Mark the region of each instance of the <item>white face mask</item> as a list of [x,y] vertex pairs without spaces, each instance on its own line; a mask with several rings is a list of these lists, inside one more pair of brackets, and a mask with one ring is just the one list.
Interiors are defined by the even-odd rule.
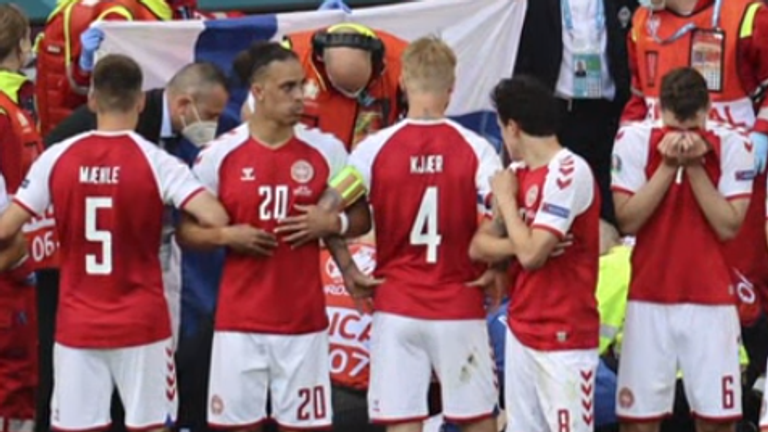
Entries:
[[181,135],[197,147],[200,148],[206,145],[215,139],[218,125],[216,121],[205,121],[201,120],[197,109],[193,104],[193,112],[197,118],[196,122],[188,124],[182,115],[181,119],[183,126],[181,133]]
[[666,0],[639,0],[640,6],[645,7],[653,11],[659,11],[665,9],[666,5]]

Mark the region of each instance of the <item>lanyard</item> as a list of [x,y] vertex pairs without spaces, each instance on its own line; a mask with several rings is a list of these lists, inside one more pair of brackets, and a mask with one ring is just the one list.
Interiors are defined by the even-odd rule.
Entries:
[[[655,30],[651,30],[651,36],[653,37],[654,41],[660,44],[669,44],[674,42],[681,38],[696,28],[695,24],[689,22],[680,28],[669,38],[663,40],[659,38]],[[714,9],[712,17],[712,29],[719,29],[719,22],[722,4],[722,0],[715,0]],[[652,10],[649,20],[653,17],[654,12]]]
[[[566,29],[571,33],[574,29],[573,18],[569,0],[561,0],[561,11]],[[603,0],[596,0],[598,4],[595,19],[595,27],[598,32],[605,30],[605,16]]]

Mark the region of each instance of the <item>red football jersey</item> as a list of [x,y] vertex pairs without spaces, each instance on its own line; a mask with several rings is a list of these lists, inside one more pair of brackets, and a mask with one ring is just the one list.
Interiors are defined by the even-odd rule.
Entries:
[[[273,232],[279,220],[299,213],[294,206],[315,204],[326,189],[331,178],[345,167],[347,159],[347,153],[342,143],[328,134],[298,126],[294,137],[280,147],[270,148],[252,138],[246,124],[213,142],[200,156],[194,170],[200,180],[217,195],[229,214],[232,224],[250,224],[265,231]],[[272,257],[253,257],[230,252],[226,255],[220,287],[215,326],[216,330],[252,332],[275,334],[300,334],[321,331],[328,326],[323,288],[319,265],[320,249],[318,241],[293,249],[280,239],[279,244]]]
[[56,228],[60,243],[61,259],[61,276],[56,341],[64,345],[85,348],[110,348],[127,347],[155,342],[171,336],[169,311],[164,294],[159,255],[164,208],[167,203],[181,209],[192,196],[204,190],[184,163],[132,132],[92,132],[69,139],[50,148],[34,164],[13,200],[33,214],[41,215],[51,203],[56,211]]
[[563,148],[547,165],[533,169],[522,167],[516,169],[519,184],[518,203],[524,219],[532,228],[548,231],[560,238],[570,233],[574,237],[572,246],[568,247],[562,255],[549,258],[541,268],[534,270],[518,269],[510,299],[508,321],[511,330],[522,344],[537,350],[564,350],[597,348],[599,336],[599,315],[595,298],[599,260],[599,233],[600,197],[592,172],[584,159]]
[[362,175],[369,191],[377,236],[377,275],[387,281],[376,289],[375,307],[378,311],[425,319],[479,319],[485,317],[483,293],[479,290],[467,288],[466,283],[479,276],[481,268],[469,260],[468,247],[478,226],[478,203],[484,208],[490,191],[489,179],[501,167],[500,160],[492,146],[482,137],[450,120],[422,121],[406,119],[367,138],[356,147],[349,161]]
[[[629,294],[631,300],[670,304],[684,303],[705,304],[734,304],[733,277],[724,253],[724,245],[708,222],[695,197],[686,175],[681,171],[669,188],[655,212],[638,231],[632,257],[632,276]],[[748,198],[751,193],[754,174],[754,162],[751,143],[745,136],[730,127],[710,122],[703,133],[708,142],[713,146],[713,151],[704,158],[704,166],[712,182],[726,199]],[[638,123],[623,127],[618,134],[614,149],[612,190],[633,195],[644,186],[664,161],[657,148],[666,131],[660,123]]]

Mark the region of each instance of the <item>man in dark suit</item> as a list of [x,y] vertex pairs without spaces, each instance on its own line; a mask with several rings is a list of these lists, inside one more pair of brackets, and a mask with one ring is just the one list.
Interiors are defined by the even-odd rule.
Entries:
[[[169,82],[165,89],[157,89],[146,91],[146,104],[139,121],[136,132],[147,140],[163,145],[170,144],[182,137],[199,146],[203,145],[215,137],[218,120],[228,100],[227,79],[224,73],[213,63],[201,62],[191,64],[181,69]],[[84,105],[59,124],[45,139],[46,147],[81,133],[94,130],[96,126],[96,116]]]
[[561,143],[586,159],[592,168],[600,187],[602,201],[601,216],[615,224],[615,220],[610,190],[611,153],[620,115],[630,93],[630,79],[626,43],[632,16],[638,5],[638,0],[529,0],[514,74],[528,74],[536,76],[556,94],[562,106],[562,125],[558,137]]
[[[229,98],[227,77],[215,64],[199,62],[188,65],[177,72],[164,89],[147,90],[145,107],[135,132],[180,157],[195,150],[215,138],[219,119]],[[36,432],[48,432],[50,413],[49,407],[52,388],[52,352],[54,341],[56,306],[58,302],[58,272],[50,270],[38,273],[39,294],[38,299],[40,338],[40,379],[39,383]],[[82,133],[96,129],[96,115],[83,105],[63,121],[44,139],[47,147]],[[113,430],[124,430],[120,421],[122,417],[118,406],[118,412],[113,413]],[[206,367],[193,361],[191,376],[199,375],[197,371]],[[181,376],[183,359],[178,359],[177,371]],[[186,400],[180,400],[181,406],[180,411],[189,411],[183,409]],[[194,341],[192,345],[196,351],[200,343]],[[201,383],[193,382],[195,388],[200,387]],[[184,146],[192,146],[194,150],[187,150]],[[173,327],[178,328],[178,320]],[[186,384],[179,382],[180,387]]]

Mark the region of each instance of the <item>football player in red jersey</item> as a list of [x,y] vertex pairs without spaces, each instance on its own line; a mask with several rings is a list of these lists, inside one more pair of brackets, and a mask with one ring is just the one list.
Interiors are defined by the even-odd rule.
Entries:
[[[90,108],[97,113],[98,130],[77,136],[51,147],[33,165],[10,206],[0,219],[0,240],[7,241],[32,217],[41,213],[51,204],[56,208],[56,227],[61,249],[61,289],[54,355],[55,384],[52,405],[52,427],[63,430],[82,431],[106,428],[110,423],[110,400],[115,385],[122,398],[128,428],[161,431],[176,414],[176,393],[170,317],[164,294],[159,251],[165,205],[172,205],[189,213],[205,226],[223,226],[229,221],[225,211],[194,177],[185,164],[133,133],[144,105],[141,70],[136,62],[126,56],[110,55],[101,60],[95,68],[89,103]],[[136,202],[142,203],[138,212]]]
[[[363,140],[350,156],[350,169],[335,182],[339,194],[347,201],[352,201],[366,191],[373,209],[375,226],[378,233],[376,276],[381,278],[375,292],[370,366],[369,415],[373,422],[387,425],[389,431],[418,431],[428,414],[426,396],[433,369],[441,383],[444,415],[467,431],[495,431],[494,408],[498,399],[485,322],[484,292],[469,286],[484,270],[470,261],[467,250],[478,223],[478,202],[483,212],[490,192],[489,177],[501,167],[498,155],[485,139],[445,117],[445,113],[455,81],[456,56],[449,46],[435,38],[422,38],[411,43],[403,55],[402,82],[409,101],[409,111],[406,119]],[[356,267],[344,257],[340,265],[353,297],[366,294],[355,284],[366,279],[351,277],[349,272]]]
[[[256,43],[237,57],[234,67],[243,81],[248,82],[258,108],[245,124],[211,143],[200,155],[193,169],[199,179],[218,196],[235,224],[251,225],[251,230],[230,247],[225,259],[217,307],[209,391],[208,420],[213,427],[241,430],[257,429],[267,417],[267,396],[271,399],[272,417],[283,431],[329,428],[331,420],[327,319],[319,262],[320,246],[318,241],[292,244],[276,230],[279,222],[316,203],[329,187],[330,180],[346,166],[347,154],[343,144],[332,136],[298,124],[303,111],[303,88],[305,73],[295,53],[275,43]],[[217,246],[224,236],[221,229],[203,229],[186,222],[180,229],[180,236],[187,245]],[[352,209],[346,225],[338,229],[350,235],[360,235],[370,228],[368,206],[363,202]]]
[[[586,432],[594,430],[593,403],[598,341],[599,320],[595,296],[598,269],[600,198],[596,183],[589,166],[582,158],[561,146],[556,137],[558,112],[557,101],[543,85],[529,76],[501,80],[494,91],[493,97],[506,146],[515,163],[512,168],[499,172],[492,180],[493,195],[496,205],[496,219],[485,223],[473,241],[470,256],[492,263],[512,257],[521,268],[511,289],[505,359],[505,395],[508,417],[508,430],[516,431],[533,430]],[[573,244],[553,257],[559,242],[564,241],[570,232]]]
[[636,235],[621,360],[619,365],[617,411],[625,431],[648,432],[658,431],[660,420],[672,411],[678,368],[682,371],[687,398],[701,431],[732,431],[733,423],[741,417],[741,386],[739,360],[740,329],[733,289],[733,281],[723,247],[724,242],[737,236],[749,205],[754,173],[754,158],[750,139],[732,126],[706,121],[711,102],[706,81],[695,69],[682,68],[671,71],[663,78],[660,92],[661,122],[629,124],[621,129],[615,142],[612,185],[617,218],[623,232]]

